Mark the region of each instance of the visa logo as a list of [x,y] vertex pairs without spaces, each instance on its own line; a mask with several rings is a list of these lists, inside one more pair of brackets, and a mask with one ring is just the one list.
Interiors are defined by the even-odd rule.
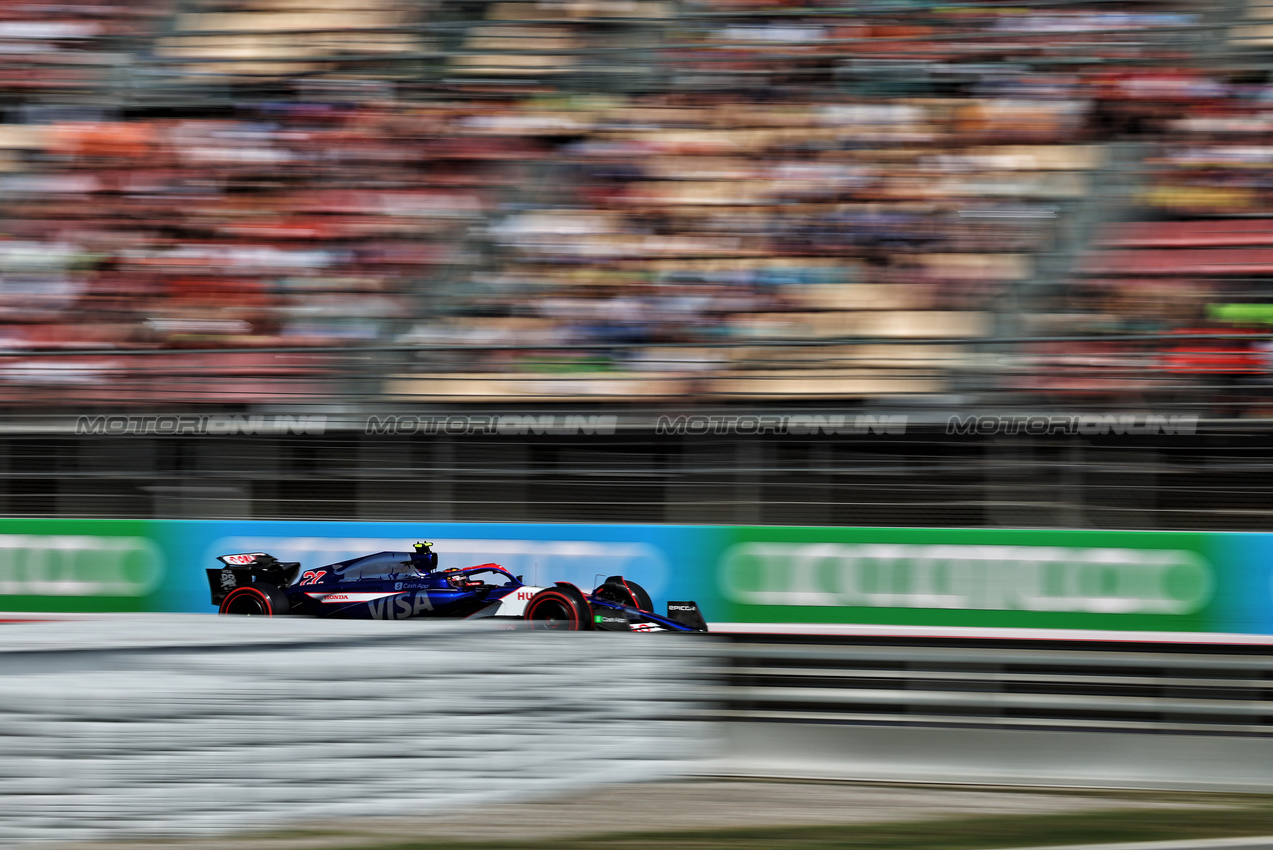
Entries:
[[368,607],[373,620],[403,619],[418,616],[425,611],[432,611],[433,607],[426,593],[418,590],[414,595],[407,593],[394,597],[388,597],[368,602]]

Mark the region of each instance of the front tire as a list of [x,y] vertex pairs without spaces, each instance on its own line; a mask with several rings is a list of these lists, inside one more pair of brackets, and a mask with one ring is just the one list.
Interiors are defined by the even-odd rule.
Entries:
[[544,630],[567,631],[588,630],[592,628],[591,609],[583,595],[577,591],[573,592],[566,588],[557,587],[546,589],[536,593],[526,605],[523,616],[531,630]]
[[219,613],[223,615],[262,616],[280,616],[290,613],[290,603],[286,595],[279,588],[267,583],[258,582],[253,584],[241,586],[230,591],[221,602]]
[[646,590],[640,585],[633,581],[624,579],[619,576],[610,576],[593,594],[599,598],[643,611],[652,612],[653,607],[652,599]]

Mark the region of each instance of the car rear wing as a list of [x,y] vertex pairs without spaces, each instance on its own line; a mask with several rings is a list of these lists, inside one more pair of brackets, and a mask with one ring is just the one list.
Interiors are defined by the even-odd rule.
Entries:
[[300,570],[300,562],[283,562],[268,553],[237,553],[218,556],[217,560],[224,565],[220,568],[206,569],[212,603],[217,606],[232,589],[259,581],[264,581],[281,588],[290,585],[295,579]]

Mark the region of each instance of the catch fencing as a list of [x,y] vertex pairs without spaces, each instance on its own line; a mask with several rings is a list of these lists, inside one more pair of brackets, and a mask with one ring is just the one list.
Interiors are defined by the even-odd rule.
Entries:
[[703,751],[702,737],[691,733],[685,717],[697,697],[698,663],[688,643],[608,634],[509,633],[467,624],[334,622],[148,616],[141,619],[27,623],[6,628],[0,656],[0,845],[92,839],[205,834],[371,816],[436,814],[460,805],[496,804],[615,782],[648,780],[686,774]]
[[[685,409],[634,417],[593,410],[470,415],[389,413],[361,417],[270,415],[255,416],[10,417],[0,424],[0,514],[12,517],[417,521],[913,526],[1273,531],[1273,432],[1265,421],[1229,423],[1135,410],[1094,435],[1081,417],[1039,415],[1024,421],[1043,423],[1045,434],[1021,428],[1015,416],[810,410],[799,414],[686,416]],[[688,425],[660,431],[661,420]],[[828,425],[810,434],[810,420]]]

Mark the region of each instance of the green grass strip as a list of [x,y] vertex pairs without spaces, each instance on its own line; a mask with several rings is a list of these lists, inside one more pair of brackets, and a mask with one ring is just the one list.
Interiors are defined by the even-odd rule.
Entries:
[[847,847],[856,850],[990,850],[996,848],[1232,837],[1273,834],[1273,802],[1264,796],[1243,799],[1225,795],[1221,808],[1167,808],[1099,811],[1050,815],[1007,815],[877,824],[689,830],[633,833],[612,833],[599,823],[596,835],[517,841],[392,840],[379,837],[370,842],[344,844],[341,850],[759,850],[766,847],[787,850],[828,850]]

